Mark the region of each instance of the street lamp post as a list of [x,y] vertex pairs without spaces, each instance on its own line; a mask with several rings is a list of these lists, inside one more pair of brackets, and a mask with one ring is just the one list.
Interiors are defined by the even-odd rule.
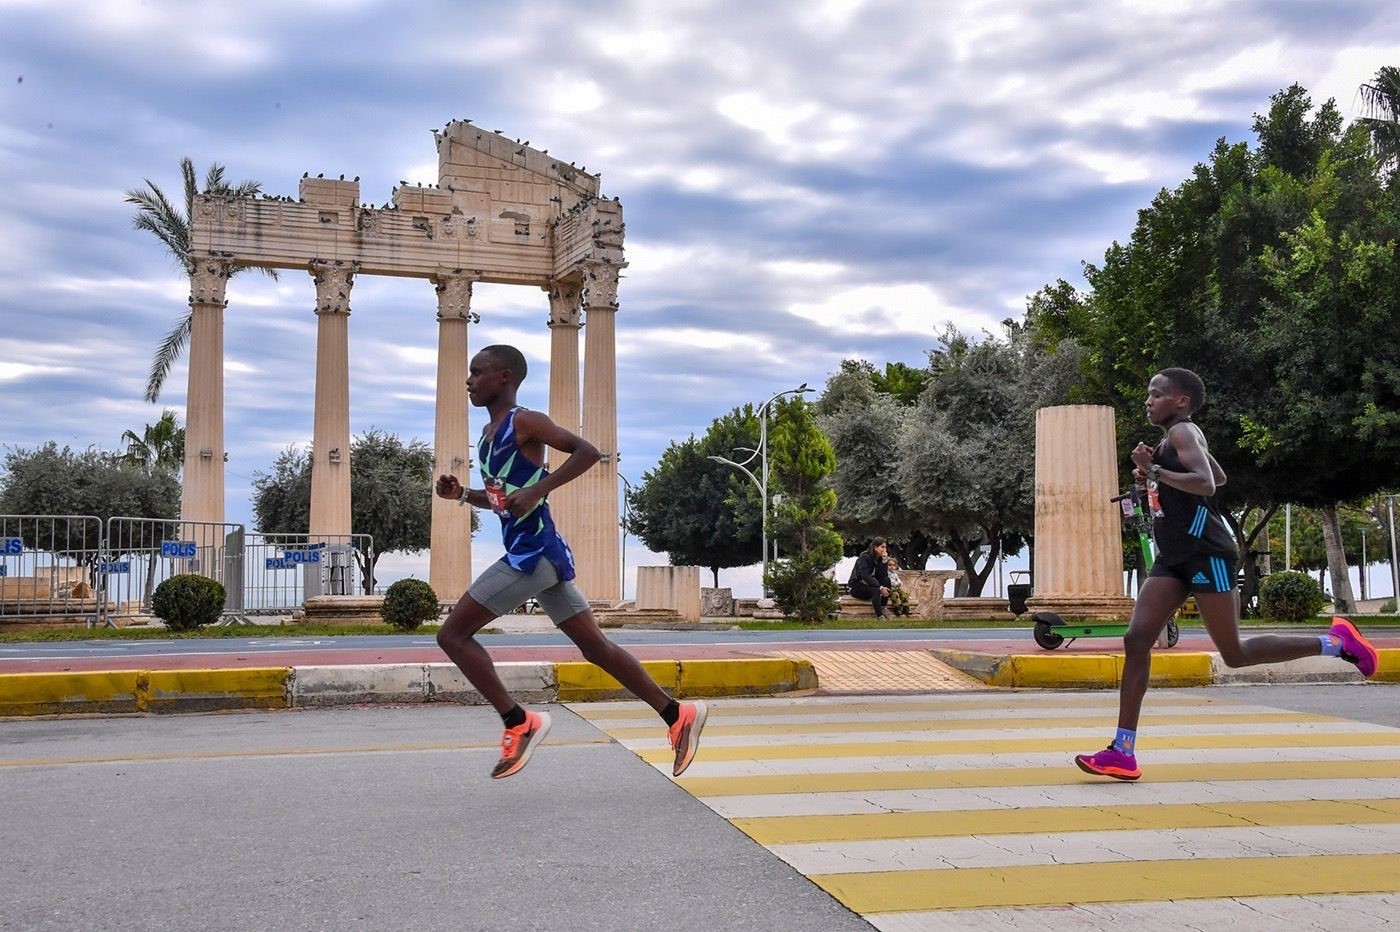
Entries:
[[[775,401],[788,395],[799,395],[816,390],[803,383],[797,388],[776,393],[759,407],[760,425],[760,437],[757,449],[738,448],[750,454],[744,461],[738,462],[721,456],[711,455],[708,459],[739,469],[755,484],[761,495],[761,528],[763,591],[766,598],[769,555],[769,545],[767,529],[768,519],[768,490],[769,467],[767,452],[766,418],[769,409]],[[760,464],[760,475],[756,476],[747,466],[757,458]]]
[[618,476],[624,486],[623,507],[620,521],[622,533],[621,572],[620,591],[623,601],[625,601],[626,555],[627,526],[630,515],[630,495],[632,491],[632,487],[625,476],[619,471]]
[[1361,598],[1364,602],[1368,597],[1367,572],[1367,561],[1366,542],[1367,528],[1363,523],[1360,527],[1361,537],[1361,568],[1360,578]]
[[1388,500],[1389,534],[1391,547],[1392,599],[1396,602],[1397,610],[1400,610],[1400,567],[1397,563],[1396,534],[1394,510],[1395,495],[1389,495]]

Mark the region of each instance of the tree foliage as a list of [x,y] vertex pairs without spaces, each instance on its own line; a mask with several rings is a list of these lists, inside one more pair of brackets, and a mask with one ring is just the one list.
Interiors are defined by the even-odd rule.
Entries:
[[742,472],[708,458],[715,455],[742,462],[758,444],[760,424],[752,406],[743,406],[716,419],[703,437],[670,444],[654,468],[644,473],[641,483],[630,491],[628,527],[652,551],[666,553],[671,564],[705,566],[711,570],[717,587],[719,569],[753,564],[761,558],[761,518],[758,491]]
[[[373,591],[375,565],[383,552],[418,552],[429,546],[431,521],[433,452],[426,443],[414,440],[406,443],[393,435],[372,429],[352,440],[350,455],[351,485],[351,524],[354,532],[373,535],[373,554],[356,553],[367,593]],[[278,456],[269,473],[256,472],[253,487],[253,507],[258,530],[266,534],[305,534],[309,531],[311,487],[311,451],[289,448]],[[476,530],[480,521],[473,510],[472,529]]]
[[[103,525],[113,516],[123,516],[170,519],[179,516],[180,487],[172,472],[164,469],[147,470],[123,461],[119,455],[91,448],[79,452],[51,441],[33,450],[13,449],[6,454],[4,475],[0,479],[0,514],[21,515],[88,515],[97,517]],[[20,522],[20,535],[28,548],[51,550],[95,562],[101,543],[101,529],[90,523],[74,525],[75,533],[56,549],[51,534],[36,522]],[[158,546],[157,540],[132,539],[136,547]]]
[[843,556],[842,538],[831,525],[838,499],[829,479],[837,464],[834,449],[819,427],[812,406],[799,397],[778,400],[773,411],[773,425],[768,439],[772,483],[777,489],[772,510],[771,532],[780,557],[773,562],[766,583],[783,612],[805,620],[820,621],[837,610],[837,583],[826,574]]
[[[1364,127],[1346,127],[1331,100],[1314,109],[1306,90],[1296,84],[1273,96],[1268,112],[1255,117],[1256,146],[1219,140],[1208,160],[1175,190],[1162,190],[1142,212],[1127,244],[1112,243],[1100,264],[1085,264],[1088,292],[1079,293],[1062,281],[1041,290],[1028,306],[1031,326],[1048,345],[1071,336],[1085,348],[1080,399],[1115,406],[1125,482],[1128,447],[1157,438],[1143,416],[1142,401],[1150,375],[1168,366],[1184,366],[1200,373],[1208,388],[1207,406],[1195,415],[1230,481],[1219,492],[1242,552],[1254,556],[1270,519],[1284,501],[1326,507],[1377,491],[1400,467],[1400,334],[1396,184],[1381,179]],[[1245,599],[1253,594],[1255,561],[1247,558]]]
[[[233,185],[226,180],[224,167],[216,162],[209,165],[201,192],[192,160],[184,156],[180,162],[183,187],[183,212],[149,179],[144,180],[145,187],[125,191],[125,201],[138,207],[132,219],[133,227],[150,233],[164,244],[172,257],[188,275],[193,271],[190,237],[195,197],[199,194],[233,197],[251,196],[262,191],[260,182],[247,180]],[[191,332],[193,309],[185,313],[159,345],[151,364],[145,396],[148,403],[156,401],[172,366],[182,352]],[[276,269],[260,269],[274,280],[279,276]],[[245,267],[234,267],[230,272],[230,278]]]

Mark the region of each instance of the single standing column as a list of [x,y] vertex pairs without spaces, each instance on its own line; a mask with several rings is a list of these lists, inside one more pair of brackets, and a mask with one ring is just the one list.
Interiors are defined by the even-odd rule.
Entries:
[[310,534],[343,535],[352,533],[348,361],[348,338],[349,296],[353,282],[354,267],[339,263],[319,262],[311,264],[310,271],[316,286],[317,344],[315,381],[310,518]]
[[[472,487],[471,450],[468,423],[468,399],[466,383],[468,372],[468,336],[472,280],[459,276],[443,276],[436,279],[439,325],[435,422],[433,483],[441,475],[454,474],[465,487]],[[440,600],[455,602],[469,587],[472,577],[471,540],[471,507],[432,495],[429,581]]]
[[1124,582],[1121,510],[1110,499],[1119,493],[1114,412],[1108,406],[1070,405],[1041,408],[1036,416],[1035,483],[1035,533],[1033,595],[1027,604],[1031,611],[1050,611],[1065,616],[1124,619],[1130,614],[1133,600],[1124,596]]
[[583,293],[586,316],[582,435],[601,451],[604,459],[579,480],[582,502],[579,544],[573,549],[578,563],[580,583],[587,598],[617,603],[621,599],[618,501],[615,320],[618,268],[607,263],[589,264]]
[[[580,308],[581,287],[578,282],[557,282],[549,289],[551,346],[548,408],[550,419],[570,432],[581,433],[579,352]],[[550,510],[558,530],[571,545],[581,543],[580,489],[579,480],[556,489],[549,497]],[[568,456],[552,449],[548,453],[548,468],[555,472]]]
[[192,291],[189,300],[192,312],[186,409],[186,428],[180,517],[190,521],[224,522],[225,513],[224,366],[224,331],[223,312],[226,305],[226,284],[230,271],[229,263],[197,260],[191,274]]

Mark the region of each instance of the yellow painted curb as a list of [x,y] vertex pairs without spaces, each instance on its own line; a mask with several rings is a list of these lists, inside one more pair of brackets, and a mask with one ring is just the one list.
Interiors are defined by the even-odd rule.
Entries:
[[[1019,688],[1116,688],[1120,680],[1123,660],[1122,654],[1078,654],[1070,655],[1032,654],[1000,655],[954,650],[934,650],[933,654],[945,662],[992,686]],[[1160,687],[1207,686],[1213,682],[1214,674],[1210,654],[1193,652],[1189,653],[1154,653],[1150,683]]]
[[0,716],[38,715],[64,713],[157,712],[252,708],[290,708],[291,667],[149,671],[142,670],[12,674],[0,675]]
[[141,711],[161,712],[243,708],[287,708],[291,706],[290,686],[292,669],[287,667],[149,671],[143,673],[144,683],[138,683],[137,700]]
[[[809,661],[778,658],[681,661],[642,661],[642,666],[664,690],[678,697],[729,696],[756,695],[816,688],[817,674]],[[559,702],[575,702],[634,697],[611,676],[590,663],[573,662],[555,664]]]
[[[613,677],[591,663],[583,662],[555,663],[555,673],[558,690],[558,702],[578,702],[608,699],[635,698]],[[644,670],[667,692],[674,694],[679,684],[679,662],[674,660],[651,661],[640,661]]]
[[817,685],[817,673],[809,660],[782,658],[766,659],[724,659],[681,661],[678,696],[689,697],[756,695],[797,690],[815,689]]
[[1379,659],[1376,675],[1372,678],[1377,681],[1392,682],[1400,682],[1400,648],[1377,648]]
[[98,672],[23,673],[0,675],[0,716],[40,715],[67,712],[137,712],[137,671],[102,671]]

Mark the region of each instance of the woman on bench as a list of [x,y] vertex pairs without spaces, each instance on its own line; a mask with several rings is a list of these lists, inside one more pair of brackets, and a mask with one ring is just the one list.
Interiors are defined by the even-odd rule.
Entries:
[[848,583],[849,592],[852,597],[871,601],[877,619],[886,618],[885,607],[889,600],[892,587],[886,564],[888,557],[887,541],[883,538],[878,537],[873,539],[868,549],[858,557]]

